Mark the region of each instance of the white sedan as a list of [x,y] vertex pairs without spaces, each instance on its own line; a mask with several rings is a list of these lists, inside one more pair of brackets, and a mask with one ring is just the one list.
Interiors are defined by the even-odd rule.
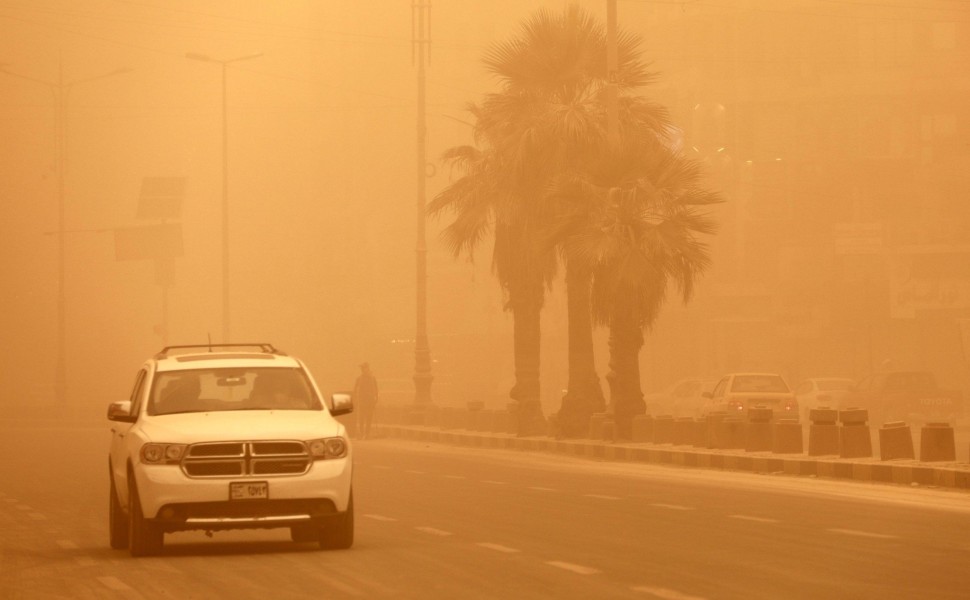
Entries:
[[719,413],[733,415],[746,416],[750,408],[759,407],[772,408],[774,418],[798,418],[798,406],[794,395],[783,377],[774,373],[733,373],[724,376],[715,386],[712,392],[704,392],[704,396],[707,400],[701,409],[704,414]]
[[796,387],[794,391],[801,413],[803,421],[807,422],[811,410],[816,408],[825,407],[836,409],[846,408],[842,405],[843,400],[848,397],[850,391],[854,385],[854,380],[847,378],[829,377],[805,378]]

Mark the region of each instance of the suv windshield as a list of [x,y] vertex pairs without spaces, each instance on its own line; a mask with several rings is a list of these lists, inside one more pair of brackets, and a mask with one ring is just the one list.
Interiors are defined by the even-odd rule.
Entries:
[[208,369],[197,369],[161,372],[155,378],[147,410],[149,415],[161,415],[178,413],[244,410],[323,410],[302,370],[294,368],[255,368]]

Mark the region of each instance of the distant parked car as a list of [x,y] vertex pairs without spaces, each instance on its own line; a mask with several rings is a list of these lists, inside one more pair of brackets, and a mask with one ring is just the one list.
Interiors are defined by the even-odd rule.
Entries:
[[798,404],[786,381],[781,375],[773,373],[733,373],[724,376],[715,386],[713,392],[705,392],[706,401],[702,407],[702,413],[706,415],[715,412],[720,412],[735,415],[746,416],[749,409],[755,407],[765,407],[773,409],[773,417],[778,418],[795,418],[798,414]]
[[876,425],[896,421],[903,421],[913,425],[936,421],[954,424],[963,415],[962,395],[959,391],[941,389],[932,373],[925,371],[888,371],[873,374],[860,380],[852,389],[848,397],[843,401],[850,406],[869,409],[869,423]]
[[815,377],[802,380],[794,389],[795,398],[798,404],[802,420],[808,423],[809,411],[816,408],[825,407],[836,409],[848,408],[842,402],[849,394],[855,383],[854,379],[834,377]]
[[712,390],[716,381],[711,381],[698,378],[685,378],[675,382],[660,391],[644,395],[648,415],[671,415],[677,417],[692,417],[699,416],[701,407],[705,400],[703,392]]

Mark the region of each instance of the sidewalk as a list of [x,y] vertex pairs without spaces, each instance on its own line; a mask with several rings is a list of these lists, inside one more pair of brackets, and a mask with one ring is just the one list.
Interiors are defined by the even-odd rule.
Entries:
[[414,425],[375,424],[373,428],[378,434],[388,437],[473,447],[555,453],[598,460],[639,462],[665,465],[771,474],[780,474],[906,485],[921,485],[964,490],[970,489],[970,464],[953,462],[926,463],[915,460],[843,459],[836,456],[809,457],[803,454],[783,454],[699,448],[689,445],[660,444],[635,442],[613,442],[589,439],[559,440],[548,437],[517,437],[511,434]]

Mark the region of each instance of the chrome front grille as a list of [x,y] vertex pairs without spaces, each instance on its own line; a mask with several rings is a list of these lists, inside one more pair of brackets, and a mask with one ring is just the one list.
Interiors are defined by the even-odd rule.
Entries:
[[272,441],[209,442],[190,445],[181,463],[181,468],[187,476],[197,478],[218,478],[256,476],[263,477],[295,475],[302,475],[308,471],[312,462],[304,442],[289,440]]

